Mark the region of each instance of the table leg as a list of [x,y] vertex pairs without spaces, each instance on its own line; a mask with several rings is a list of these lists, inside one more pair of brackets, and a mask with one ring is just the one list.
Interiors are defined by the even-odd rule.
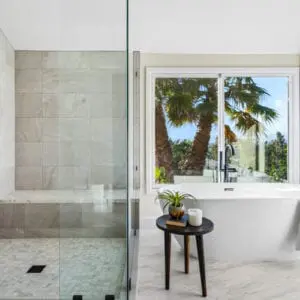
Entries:
[[197,249],[198,253],[198,257],[200,273],[201,278],[202,292],[203,297],[206,297],[207,295],[206,283],[205,264],[204,252],[203,241],[203,235],[198,235],[200,236],[196,236]]
[[165,289],[168,290],[169,290],[170,280],[170,271],[171,247],[171,234],[165,231],[164,236],[165,234],[164,242],[165,240]]
[[189,261],[190,249],[189,236],[184,236],[184,249],[185,265],[185,273],[188,274],[189,272]]

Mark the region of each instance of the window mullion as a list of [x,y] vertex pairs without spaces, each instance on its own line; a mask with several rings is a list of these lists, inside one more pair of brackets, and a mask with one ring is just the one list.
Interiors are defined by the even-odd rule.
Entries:
[[222,181],[220,168],[224,168],[221,165],[221,160],[224,164],[224,153],[225,143],[224,122],[224,118],[225,104],[224,83],[224,76],[221,75],[223,74],[219,74],[218,77],[218,147],[219,151],[218,162],[218,182]]

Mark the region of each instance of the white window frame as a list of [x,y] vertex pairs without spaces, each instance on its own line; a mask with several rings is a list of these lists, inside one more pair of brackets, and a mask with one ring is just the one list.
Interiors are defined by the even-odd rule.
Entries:
[[[218,85],[222,84],[224,77],[246,76],[269,77],[289,77],[288,111],[289,115],[288,124],[288,173],[289,183],[299,183],[299,179],[300,159],[299,155],[300,151],[300,128],[299,124],[300,116],[299,93],[299,67],[283,68],[276,67],[272,68],[215,68],[197,68],[151,67],[146,69],[146,130],[145,134],[146,158],[146,191],[148,194],[152,193],[163,185],[154,183],[155,160],[155,82],[157,78],[167,78],[194,77],[219,78]],[[219,89],[219,104],[224,103],[223,98],[223,89]],[[256,183],[249,183],[250,186]],[[224,128],[220,128],[219,133]],[[208,184],[206,183],[198,183],[201,184]]]

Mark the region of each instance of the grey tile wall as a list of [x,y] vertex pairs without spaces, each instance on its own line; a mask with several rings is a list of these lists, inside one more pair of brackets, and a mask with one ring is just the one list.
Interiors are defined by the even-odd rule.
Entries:
[[20,203],[0,203],[0,239],[5,238],[32,238],[71,237],[75,238],[86,237],[100,237],[98,238],[109,237],[122,238],[126,237],[126,203],[114,203],[112,212],[98,212],[95,208],[93,204],[73,203],[66,204],[44,203],[28,203],[24,204]]
[[0,31],[0,104],[1,108],[0,129],[1,127],[0,136],[1,143],[0,148],[0,180],[1,184],[0,189],[0,197],[5,197],[14,190],[15,180],[15,125],[14,121],[15,109],[15,69],[14,50],[1,30]]
[[30,51],[16,51],[15,65],[16,71],[16,189],[86,189],[92,184],[111,184],[115,187],[122,188],[126,187],[126,79],[126,55],[122,52],[52,52]]

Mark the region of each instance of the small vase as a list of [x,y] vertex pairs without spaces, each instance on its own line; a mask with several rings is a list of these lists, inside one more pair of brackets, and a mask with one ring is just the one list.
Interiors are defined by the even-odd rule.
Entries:
[[169,205],[169,216],[170,214],[171,218],[176,219],[178,220],[182,218],[184,214],[184,209],[182,204],[180,207],[172,206],[174,205]]

